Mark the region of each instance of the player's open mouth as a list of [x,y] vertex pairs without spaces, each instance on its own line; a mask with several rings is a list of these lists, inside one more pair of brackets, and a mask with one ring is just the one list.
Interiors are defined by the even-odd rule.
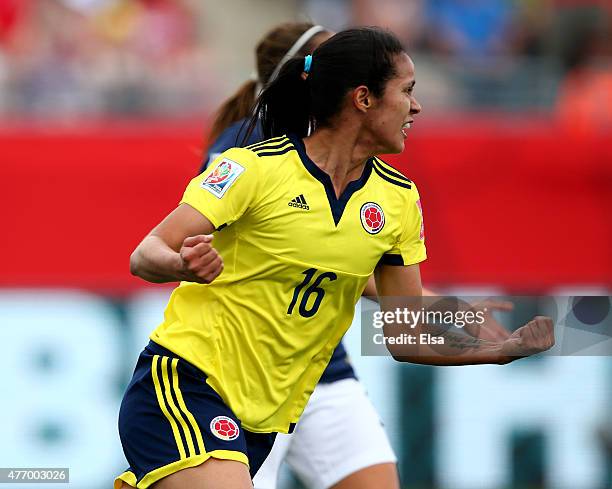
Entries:
[[402,128],[402,132],[405,138],[406,136],[407,138],[407,132],[410,128],[413,121],[412,120],[403,124]]

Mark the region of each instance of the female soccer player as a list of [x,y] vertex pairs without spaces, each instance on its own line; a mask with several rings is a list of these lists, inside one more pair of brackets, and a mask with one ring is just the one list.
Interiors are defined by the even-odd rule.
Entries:
[[[281,461],[285,458],[294,472],[309,489],[326,489],[338,484],[338,489],[375,487],[379,489],[394,489],[399,487],[395,456],[379,418],[363,387],[357,380],[343,344],[339,342],[293,434],[277,436],[273,451],[253,480],[255,489],[275,489]],[[257,126],[247,141],[243,141],[247,119],[251,114],[257,92],[274,79],[286,61],[297,55],[307,55],[333,34],[321,26],[308,23],[285,23],[276,27],[266,34],[256,47],[257,76],[248,81],[219,108],[210,133],[211,141],[202,171],[221,153],[234,146],[259,143],[262,139],[261,128]],[[308,206],[297,196],[292,205],[305,210]],[[375,287],[366,287],[365,295],[376,296]]]
[[[425,258],[418,193],[412,181],[376,158],[375,154],[402,152],[406,131],[421,108],[414,97],[414,65],[393,34],[374,28],[359,28],[340,32],[318,47],[311,56],[290,59],[260,95],[252,126],[260,119],[266,141],[247,147],[227,150],[187,186],[182,202],[140,244],[131,257],[131,272],[153,282],[182,281],[171,296],[163,322],[151,335],[151,341],[141,355],[121,406],[119,425],[121,439],[130,467],[116,482],[144,488],[156,482],[156,488],[247,489],[271,449],[276,433],[291,432],[352,317],[354,307],[373,269],[384,311],[395,305],[385,297],[419,297],[422,292],[418,263]],[[437,365],[500,364],[550,348],[554,342],[551,319],[537,317],[504,341],[490,342],[442,333],[446,343],[440,346],[400,344],[388,346],[397,360]],[[308,202],[309,210],[289,206],[296,191]],[[417,308],[420,303],[406,299],[402,304]],[[413,329],[417,335],[427,329],[420,323]]]
[[[397,460],[378,416],[363,387],[357,380],[343,344],[339,342],[293,434],[277,436],[273,450],[254,478],[255,489],[275,489],[281,460],[286,459],[294,472],[309,489],[358,489],[362,488],[393,489],[399,488],[399,479],[395,465]],[[229,98],[219,108],[212,126],[209,148],[201,172],[220,154],[232,147],[258,143],[262,140],[261,127],[257,126],[248,139],[244,141],[246,123],[251,113],[257,93],[277,76],[284,63],[296,55],[307,55],[333,34],[321,26],[308,23],[284,23],[268,31],[255,48],[257,75],[246,82]],[[488,315],[487,323],[480,333],[481,339],[501,339],[510,335]],[[365,296],[376,297],[375,286],[370,281],[364,292]],[[304,209],[308,207],[298,195],[290,205]],[[494,309],[500,304],[488,304]]]

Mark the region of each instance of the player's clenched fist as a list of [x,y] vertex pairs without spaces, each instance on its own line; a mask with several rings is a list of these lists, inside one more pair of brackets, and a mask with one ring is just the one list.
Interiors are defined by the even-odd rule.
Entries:
[[506,340],[502,343],[502,351],[504,355],[511,357],[523,357],[528,356],[545,351],[551,348],[555,343],[553,322],[551,318],[543,316],[536,316],[535,318],[517,330]]
[[213,247],[211,243],[213,239],[213,235],[197,235],[199,236],[188,237],[184,240],[183,244],[179,252],[182,263],[182,271],[181,269],[182,280],[206,284],[210,283],[223,271],[223,262],[221,257]]

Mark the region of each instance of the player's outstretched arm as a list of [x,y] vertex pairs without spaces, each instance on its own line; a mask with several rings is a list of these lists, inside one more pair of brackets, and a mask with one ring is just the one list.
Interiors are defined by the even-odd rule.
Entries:
[[187,204],[181,204],[148,234],[133,252],[130,258],[130,269],[131,273],[142,278],[147,281],[157,283],[184,281],[203,283],[210,283],[223,271],[223,261],[212,245],[212,233],[215,229],[212,223],[197,210]]
[[[505,364],[517,359],[548,350],[554,345],[554,335],[552,319],[546,317],[538,316],[506,338],[495,341],[489,341],[449,331],[441,332],[435,328],[421,323],[411,327],[400,324],[387,324],[383,327],[387,348],[396,360],[415,363],[438,365]],[[419,312],[423,307],[421,278],[418,264],[405,267],[382,265],[376,268],[375,276],[382,311],[393,311],[404,308]],[[435,344],[420,341],[421,334],[434,336],[443,340]],[[394,341],[403,334],[412,335],[417,340],[413,343]]]
[[[464,331],[471,336],[485,340],[502,340],[506,339],[510,336],[510,332],[501,324],[497,321],[493,315],[493,311],[511,311],[514,307],[512,303],[507,301],[491,300],[487,300],[473,305],[465,304],[473,310],[483,310],[484,324],[474,326],[466,325]],[[370,276],[363,292],[362,296],[374,301],[378,302],[378,295],[374,275]],[[422,292],[422,296],[436,297],[440,295],[430,289],[423,287]]]

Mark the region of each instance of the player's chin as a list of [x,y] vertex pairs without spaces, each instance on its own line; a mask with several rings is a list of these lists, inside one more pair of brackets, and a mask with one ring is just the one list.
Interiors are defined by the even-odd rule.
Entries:
[[385,154],[397,154],[403,152],[405,147],[405,139],[403,135],[401,137],[391,142],[390,141],[389,147],[385,152]]
[[403,133],[400,133],[399,137],[390,135],[380,140],[378,146],[376,154],[397,154],[403,152],[404,148],[404,141],[405,137]]

